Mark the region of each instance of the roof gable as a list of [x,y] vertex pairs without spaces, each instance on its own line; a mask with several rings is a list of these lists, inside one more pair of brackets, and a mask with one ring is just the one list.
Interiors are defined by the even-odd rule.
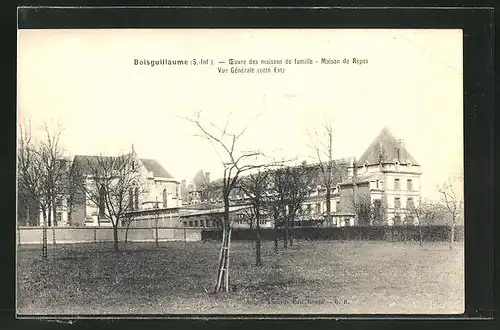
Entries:
[[153,159],[140,159],[144,166],[148,172],[152,172],[154,177],[167,178],[169,179],[174,177],[159,163],[159,162]]
[[414,165],[419,165],[418,163],[411,155],[405,147],[390,131],[387,127],[384,127],[379,134],[361,156],[358,162],[359,165],[368,164],[368,165],[379,164],[380,161],[385,162],[392,162],[397,159],[401,163],[406,163],[410,162]]

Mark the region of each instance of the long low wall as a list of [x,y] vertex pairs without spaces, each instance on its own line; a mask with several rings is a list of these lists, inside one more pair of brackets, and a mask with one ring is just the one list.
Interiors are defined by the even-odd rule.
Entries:
[[[94,242],[106,242],[114,240],[113,228],[109,227],[49,227],[47,230],[47,244],[89,243]],[[163,227],[158,229],[158,241],[201,241],[201,228],[181,228]],[[20,244],[42,244],[43,238],[43,228],[39,227],[19,227],[17,238]],[[129,228],[127,236],[127,241],[136,242],[154,242],[156,236],[154,228]],[[126,228],[118,228],[118,237],[119,241],[124,241]]]

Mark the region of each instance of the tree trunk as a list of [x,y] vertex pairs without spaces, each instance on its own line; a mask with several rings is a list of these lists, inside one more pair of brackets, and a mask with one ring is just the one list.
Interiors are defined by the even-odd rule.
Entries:
[[229,292],[230,289],[229,284],[229,256],[230,248],[231,232],[231,228],[229,216],[229,196],[225,193],[224,200],[224,208],[223,239],[221,245],[217,281],[215,288],[215,293],[222,291]]
[[52,208],[50,204],[50,201],[49,203],[47,213],[47,220],[49,228],[51,225],[52,227],[52,216],[51,218],[52,212]]
[[424,245],[423,244],[423,240],[422,227],[419,219],[419,238],[420,246]]
[[43,259],[47,259],[47,225],[48,225],[47,221],[47,217],[46,210],[42,210],[43,221],[42,240],[42,257]]
[[290,231],[289,238],[290,246],[293,246],[294,240],[294,223],[295,217],[293,215],[291,216]]
[[284,249],[287,249],[288,247],[288,243],[289,237],[288,239],[289,233],[289,225],[287,217],[286,216],[283,218],[284,224],[283,239]]
[[113,228],[114,246],[114,251],[117,252],[119,251],[118,240],[118,226],[117,222],[114,226],[113,224]]
[[125,229],[124,245],[124,249],[126,249],[127,244],[128,240],[128,234],[129,226],[127,225]]
[[57,206],[55,202],[55,198],[51,198],[51,203],[54,215],[53,220],[53,226],[57,226],[58,225],[57,220]]
[[155,222],[155,243],[157,249],[159,247],[158,236],[158,219],[156,219]]
[[278,221],[279,215],[277,211],[274,211],[274,250],[277,255],[278,252]]
[[331,215],[331,189],[328,185],[326,188],[326,225],[329,226],[333,226],[333,223]]
[[451,226],[450,244],[449,248],[450,250],[454,247],[453,246],[455,231],[455,219],[453,219]]
[[260,227],[260,211],[258,205],[256,208],[256,242],[255,240],[256,248],[256,266],[258,266],[262,265],[261,258],[261,246]]

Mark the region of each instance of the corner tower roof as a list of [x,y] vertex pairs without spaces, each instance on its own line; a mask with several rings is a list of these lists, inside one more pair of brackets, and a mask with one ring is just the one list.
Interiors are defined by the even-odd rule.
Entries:
[[358,165],[369,164],[367,165],[379,164],[380,160],[384,162],[392,162],[397,159],[401,163],[406,163],[410,162],[414,165],[420,165],[411,155],[404,146],[390,131],[386,126],[382,130],[362,155],[358,161]]

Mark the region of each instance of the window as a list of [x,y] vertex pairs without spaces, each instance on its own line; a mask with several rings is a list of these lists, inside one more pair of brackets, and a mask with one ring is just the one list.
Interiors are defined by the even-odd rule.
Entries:
[[139,202],[138,198],[139,192],[139,188],[137,187],[135,187],[134,192],[134,209],[137,210],[139,209]]
[[337,201],[336,204],[336,211],[339,212],[340,212],[340,201]]
[[394,224],[398,225],[401,224],[401,219],[400,215],[395,215],[393,219],[394,223]]
[[412,196],[411,198],[410,196],[407,200],[407,209],[411,209],[410,210],[414,208],[414,204]]
[[56,215],[56,224],[59,225],[60,225],[60,224],[62,221],[62,214],[61,212],[57,212]]
[[398,197],[397,196],[394,200],[394,207],[397,209],[399,209],[401,206],[400,198]]
[[379,180],[376,180],[376,188],[379,188]]
[[56,207],[59,208],[63,207],[64,205],[64,201],[62,197],[57,197],[56,200]]
[[198,227],[198,220],[195,220],[194,223],[194,227]]
[[193,221],[189,221],[189,227],[192,227],[193,225]]
[[316,205],[316,213],[320,214],[321,212],[321,205],[322,204],[318,203]]
[[133,208],[134,203],[133,202],[133,188],[130,188],[129,191],[129,197],[128,206],[131,211]]
[[309,204],[307,206],[307,213],[310,214],[312,210],[312,206],[313,205]]
[[400,188],[399,179],[395,179],[394,182],[394,188],[395,190],[399,190]]
[[408,179],[407,182],[407,190],[409,191],[413,190],[412,180],[410,179]]

